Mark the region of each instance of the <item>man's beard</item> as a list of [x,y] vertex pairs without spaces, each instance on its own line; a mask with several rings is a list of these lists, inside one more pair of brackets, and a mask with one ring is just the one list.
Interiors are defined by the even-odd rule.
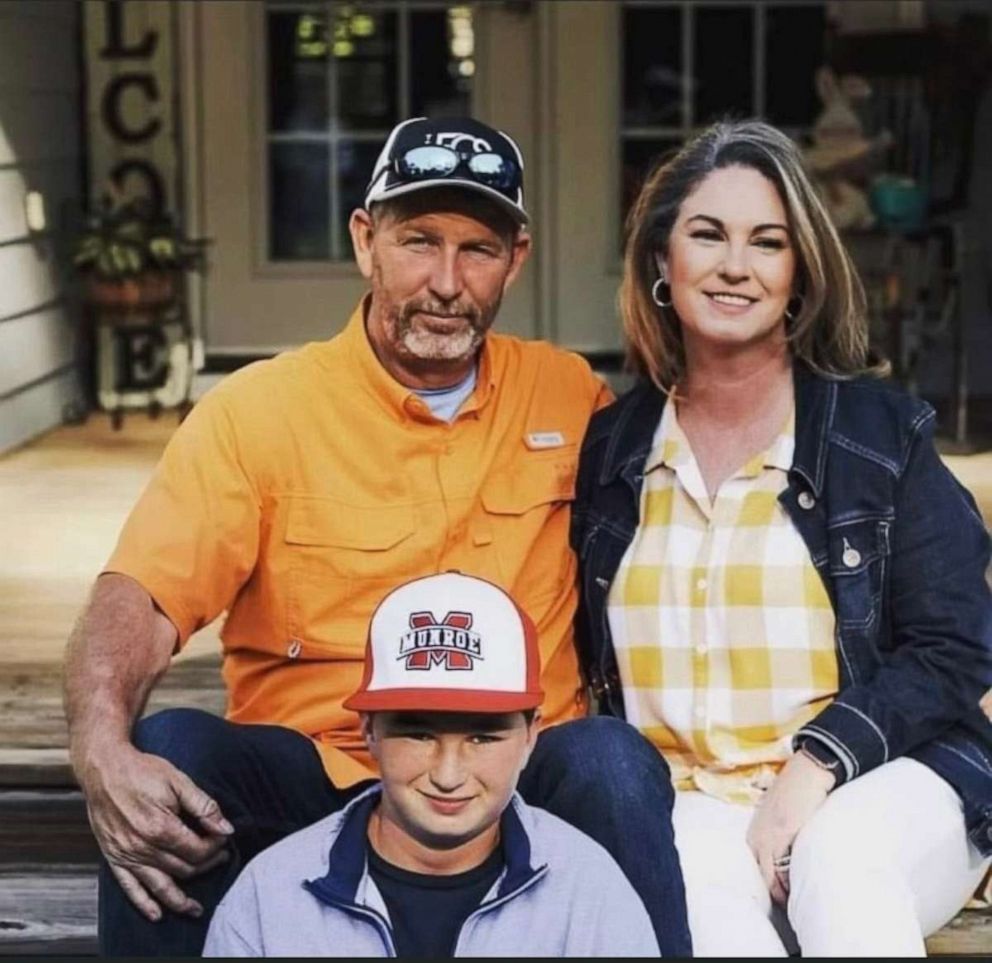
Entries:
[[[395,308],[390,313],[390,322],[393,328],[395,342],[413,357],[423,361],[458,361],[474,355],[481,345],[499,307],[499,301],[480,311],[473,307],[456,304],[445,306],[425,301],[412,301]],[[457,318],[463,322],[456,331],[450,332],[431,331],[421,326],[415,326],[413,317],[419,313],[444,317]]]

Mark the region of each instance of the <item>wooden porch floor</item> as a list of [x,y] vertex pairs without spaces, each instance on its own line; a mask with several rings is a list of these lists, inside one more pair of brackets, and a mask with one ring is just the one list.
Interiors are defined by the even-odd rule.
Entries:
[[[113,432],[106,417],[94,416],[83,426],[61,428],[0,459],[0,499],[3,541],[0,545],[0,955],[95,953],[95,846],[88,830],[83,802],[68,769],[65,724],[61,706],[60,681],[64,645],[94,578],[111,551],[123,519],[145,483],[176,422],[168,412],[155,421],[142,414],[128,415],[123,431]],[[223,710],[216,624],[199,633],[176,660],[152,700],[149,711],[170,705],[196,705],[218,713]],[[932,954],[992,954],[992,916],[982,911],[965,913],[927,943]],[[992,523],[992,452],[946,459],[953,470],[975,492],[987,523]]]

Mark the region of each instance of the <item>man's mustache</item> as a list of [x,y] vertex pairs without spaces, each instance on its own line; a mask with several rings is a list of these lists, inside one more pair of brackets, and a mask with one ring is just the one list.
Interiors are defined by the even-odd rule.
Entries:
[[428,302],[414,302],[404,306],[401,317],[401,322],[406,323],[417,313],[425,313],[444,318],[457,318],[462,317],[466,319],[472,327],[476,327],[480,312],[469,306],[445,306]]

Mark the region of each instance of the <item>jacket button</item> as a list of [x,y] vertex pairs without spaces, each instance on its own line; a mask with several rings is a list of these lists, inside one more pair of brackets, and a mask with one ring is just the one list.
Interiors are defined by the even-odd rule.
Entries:
[[859,551],[851,547],[847,547],[842,554],[842,561],[845,566],[849,568],[855,568],[860,564],[862,556]]
[[798,503],[801,508],[805,510],[812,509],[815,505],[815,498],[809,491],[803,490],[798,494]]
[[595,579],[596,585],[605,590],[609,588],[609,582],[604,578],[600,577],[596,577]]
[[291,659],[296,659],[300,654],[302,647],[302,643],[297,638],[290,641],[287,650],[287,656]]

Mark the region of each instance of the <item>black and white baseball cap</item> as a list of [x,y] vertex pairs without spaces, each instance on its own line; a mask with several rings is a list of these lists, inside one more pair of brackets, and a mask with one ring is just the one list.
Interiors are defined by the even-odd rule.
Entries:
[[461,187],[481,193],[495,200],[521,225],[530,220],[523,204],[523,159],[517,144],[509,135],[470,118],[444,117],[440,118],[416,118],[402,122],[393,129],[375,164],[365,198],[366,209],[376,202],[430,187]]

